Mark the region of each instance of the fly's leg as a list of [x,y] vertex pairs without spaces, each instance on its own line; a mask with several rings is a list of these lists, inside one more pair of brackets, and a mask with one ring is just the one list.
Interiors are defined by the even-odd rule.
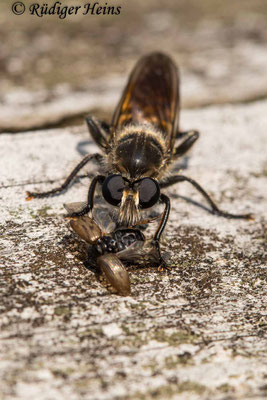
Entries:
[[97,153],[95,154],[85,156],[81,162],[77,165],[71,173],[66,179],[64,183],[60,186],[49,191],[40,193],[38,192],[26,192],[27,196],[26,200],[30,200],[34,198],[42,198],[59,194],[60,193],[67,189],[80,170],[90,161],[93,160],[97,161],[99,163],[103,160],[103,156]]
[[104,182],[105,178],[105,177],[101,175],[97,175],[99,176],[94,177],[90,185],[88,192],[87,203],[81,211],[72,213],[67,217],[77,217],[85,215],[93,209],[94,201],[95,190],[98,182],[99,183],[101,184]]
[[105,121],[100,121],[101,128],[105,131],[108,136],[110,133],[110,128],[111,130],[110,124],[109,124]]
[[190,130],[182,131],[178,130],[176,133],[176,139],[181,139],[185,137],[186,136],[187,136],[193,132],[199,132],[196,130],[192,130],[192,129]]
[[174,175],[176,176],[172,176],[168,177],[165,181],[159,183],[161,188],[165,188],[174,184],[180,182],[186,181],[193,185],[203,196],[207,201],[211,207],[211,212],[216,215],[231,219],[253,219],[253,216],[250,214],[234,214],[222,211],[217,206],[211,198],[203,188],[194,180],[185,176],[179,175]]
[[157,230],[155,233],[153,241],[155,247],[158,254],[159,264],[158,271],[162,271],[165,269],[170,270],[170,267],[167,266],[167,264],[163,258],[161,254],[160,247],[160,238],[163,232],[167,222],[169,216],[170,210],[170,200],[167,195],[161,194],[160,196],[160,200],[165,204],[165,208],[159,225]]
[[93,117],[87,117],[86,120],[89,132],[92,138],[98,146],[106,150],[109,146],[108,145],[108,138],[110,130],[109,126],[106,122],[102,121],[98,121]]
[[181,157],[182,156],[189,150],[199,137],[199,132],[195,130],[191,130],[193,131],[179,132],[178,131],[177,137],[179,138],[186,136],[188,137],[180,144],[180,145],[175,148],[174,157],[175,158]]

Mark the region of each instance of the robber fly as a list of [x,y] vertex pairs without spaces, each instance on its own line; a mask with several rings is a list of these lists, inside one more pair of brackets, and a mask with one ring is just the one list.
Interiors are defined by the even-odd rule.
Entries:
[[[130,294],[130,282],[128,273],[124,265],[121,260],[131,261],[134,263],[138,262],[140,265],[141,254],[143,262],[145,257],[146,261],[158,262],[154,247],[151,241],[146,239],[142,232],[138,229],[129,228],[117,229],[111,232],[106,232],[102,231],[113,223],[109,215],[105,219],[104,223],[105,227],[101,227],[101,222],[97,221],[99,215],[101,216],[99,211],[95,216],[95,220],[87,216],[83,216],[70,220],[70,227],[84,240],[92,246],[92,250],[96,258],[96,263],[106,278],[106,279],[118,293],[125,296]],[[80,203],[71,203],[64,206],[68,211],[72,210]]]
[[[87,203],[81,211],[72,215],[77,216],[85,215],[93,209],[96,185],[101,185],[103,198],[110,204],[119,209],[118,218],[119,224],[128,227],[138,225],[142,211],[151,208],[157,203],[162,203],[164,208],[160,222],[154,235],[154,244],[158,252],[160,264],[166,266],[160,254],[159,241],[168,220],[170,209],[170,201],[168,196],[160,190],[179,182],[187,181],[191,184],[202,194],[209,204],[213,213],[228,218],[251,218],[250,214],[232,214],[220,210],[206,192],[196,181],[183,175],[166,175],[171,164],[190,149],[199,137],[199,133],[195,131],[181,132],[179,128],[179,79],[178,70],[175,64],[169,56],[158,52],[147,55],[140,59],[134,68],[114,114],[110,126],[105,123],[98,122],[93,118],[86,118],[90,134],[94,140],[104,152],[104,156],[99,154],[87,155],[77,166],[61,187],[57,188],[45,193],[28,193],[28,199],[56,194],[66,189],[81,168],[90,160],[94,160],[101,165],[105,164],[104,173],[94,177],[89,187]],[[175,146],[176,138],[182,140]]]

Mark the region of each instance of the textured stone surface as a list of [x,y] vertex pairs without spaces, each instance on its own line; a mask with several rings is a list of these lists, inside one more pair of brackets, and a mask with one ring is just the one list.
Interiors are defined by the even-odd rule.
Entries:
[[171,272],[159,273],[156,268],[128,267],[132,284],[132,296],[124,298],[109,293],[103,282],[84,266],[85,246],[68,228],[63,216],[63,203],[85,200],[89,181],[83,179],[62,196],[25,202],[25,190],[47,190],[59,184],[80,159],[82,151],[94,152],[96,148],[91,142],[87,143],[86,126],[0,135],[1,232],[0,249],[1,253],[0,356],[0,392],[3,399],[90,399],[261,399],[266,397],[266,283],[266,260],[263,246],[267,243],[264,216],[266,209],[266,151],[267,101],[262,101],[245,105],[218,106],[182,111],[182,129],[200,129],[201,136],[191,153],[183,162],[186,168],[184,173],[198,181],[212,196],[223,209],[233,212],[254,212],[255,221],[228,220],[210,215],[200,195],[185,183],[175,186],[169,190],[172,203],[172,210],[166,232],[164,248],[173,267]]

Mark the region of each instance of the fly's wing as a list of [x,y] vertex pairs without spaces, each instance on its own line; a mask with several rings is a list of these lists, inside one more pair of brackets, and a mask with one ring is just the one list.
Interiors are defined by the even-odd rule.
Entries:
[[176,66],[170,57],[162,53],[152,53],[140,59],[133,70],[123,94],[120,102],[114,114],[112,122],[113,133],[124,126],[133,123],[142,123],[147,122],[152,124],[162,132],[167,144],[169,150],[173,149],[176,133],[178,130],[179,106],[179,82],[178,71]]

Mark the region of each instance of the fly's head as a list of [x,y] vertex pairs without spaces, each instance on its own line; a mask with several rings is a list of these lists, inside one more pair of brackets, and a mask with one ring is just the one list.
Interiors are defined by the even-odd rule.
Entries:
[[159,185],[155,179],[149,177],[145,177],[137,180],[131,180],[119,174],[108,175],[103,184],[102,189],[103,196],[107,202],[114,206],[119,207],[119,221],[121,225],[128,226],[135,226],[140,220],[140,211],[151,207],[158,202],[160,195],[160,190]]

